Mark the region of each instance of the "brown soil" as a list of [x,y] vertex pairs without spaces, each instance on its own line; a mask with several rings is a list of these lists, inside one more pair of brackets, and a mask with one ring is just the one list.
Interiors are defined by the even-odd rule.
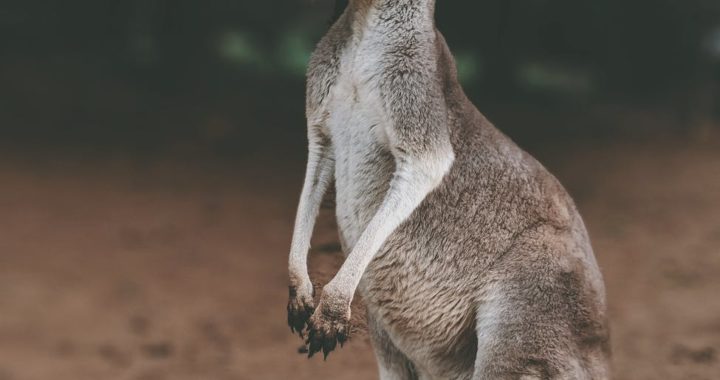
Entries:
[[[182,160],[68,157],[25,160],[23,155],[5,153],[0,166],[0,380],[195,379],[376,379],[374,356],[362,332],[325,362],[320,357],[309,360],[296,352],[301,342],[285,325],[286,263],[294,212],[303,172],[302,158],[269,161],[263,154],[241,163],[188,163]],[[661,141],[646,143],[571,146],[567,143],[538,153],[568,187],[585,218],[606,278],[611,317],[616,379],[720,379],[720,145]],[[320,222],[311,264],[315,270],[326,274],[339,264],[332,221],[327,210]]]

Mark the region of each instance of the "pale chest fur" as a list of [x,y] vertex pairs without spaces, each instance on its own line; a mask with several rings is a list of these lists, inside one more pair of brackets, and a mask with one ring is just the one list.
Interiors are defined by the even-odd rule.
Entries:
[[335,168],[337,212],[338,223],[343,240],[348,249],[353,246],[380,204],[386,192],[394,170],[393,158],[388,147],[386,132],[390,121],[382,101],[379,82],[382,74],[381,59],[382,53],[382,29],[373,27],[372,20],[368,20],[369,25],[364,28],[363,32],[353,36],[341,53],[339,72],[334,84],[330,90],[324,106],[328,116],[327,131],[332,141],[335,155]]

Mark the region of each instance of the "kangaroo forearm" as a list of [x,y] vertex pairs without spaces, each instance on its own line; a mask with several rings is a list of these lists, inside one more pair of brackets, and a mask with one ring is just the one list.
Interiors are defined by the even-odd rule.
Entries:
[[334,163],[329,146],[311,149],[308,162],[305,180],[296,216],[289,260],[289,270],[292,281],[307,280],[307,257],[312,233],[322,200],[332,178]]

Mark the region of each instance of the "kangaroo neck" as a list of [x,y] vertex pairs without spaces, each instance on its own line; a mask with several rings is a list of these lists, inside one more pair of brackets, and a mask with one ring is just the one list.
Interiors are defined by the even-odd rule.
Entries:
[[435,27],[434,20],[435,0],[351,0],[349,5],[348,10],[353,21],[353,29],[357,32],[361,32],[366,25],[370,15],[390,25],[399,30],[414,31],[433,31]]

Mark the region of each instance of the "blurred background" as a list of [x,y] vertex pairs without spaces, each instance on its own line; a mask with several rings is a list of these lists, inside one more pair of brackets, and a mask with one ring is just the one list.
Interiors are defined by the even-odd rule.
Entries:
[[[254,379],[377,378],[374,358],[361,327],[351,343],[325,361],[306,359],[296,351],[302,342],[285,327],[286,259],[305,164],[304,73],[308,57],[344,1],[152,0],[0,0],[0,379]],[[440,0],[437,5],[437,22],[455,55],[465,91],[485,115],[556,174],[573,195],[586,222],[607,283],[616,379],[717,379],[720,374],[720,160],[720,3],[715,0],[484,0],[465,2]],[[341,262],[330,201],[319,219],[311,260],[313,279],[322,286]]]

